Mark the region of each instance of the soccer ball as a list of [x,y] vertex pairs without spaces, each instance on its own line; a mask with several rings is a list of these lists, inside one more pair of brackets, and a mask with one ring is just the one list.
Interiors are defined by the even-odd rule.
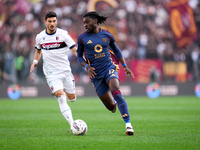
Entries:
[[87,124],[82,120],[80,119],[78,119],[74,121],[73,122],[71,126],[71,132],[75,135],[84,135],[87,131],[88,127],[87,129]]

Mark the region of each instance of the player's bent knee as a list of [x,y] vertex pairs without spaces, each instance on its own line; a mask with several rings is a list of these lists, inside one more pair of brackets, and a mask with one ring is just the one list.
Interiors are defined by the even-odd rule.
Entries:
[[63,90],[59,90],[57,91],[53,94],[57,97],[62,96],[60,95],[64,95],[64,91]]
[[76,95],[74,94],[70,94],[67,96],[69,101],[71,102],[75,102],[76,100]]
[[75,102],[76,101],[76,97],[72,99],[67,99],[71,102]]
[[70,102],[75,102],[76,100],[76,98],[72,99],[71,100],[69,99]]

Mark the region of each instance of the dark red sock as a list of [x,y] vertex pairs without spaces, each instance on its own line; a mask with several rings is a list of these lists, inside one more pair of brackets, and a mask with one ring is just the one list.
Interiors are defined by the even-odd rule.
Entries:
[[116,89],[117,90],[113,90],[112,93],[113,97],[114,97],[118,94],[122,95],[121,94],[121,92],[120,91]]

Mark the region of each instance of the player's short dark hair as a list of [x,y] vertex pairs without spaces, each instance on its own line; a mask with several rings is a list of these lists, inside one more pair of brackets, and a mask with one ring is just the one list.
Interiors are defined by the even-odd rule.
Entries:
[[46,21],[48,17],[49,18],[56,17],[57,19],[57,14],[55,12],[51,11],[49,12],[47,12],[45,16],[45,19]]
[[95,11],[91,11],[87,13],[83,16],[83,18],[88,17],[92,18],[93,19],[97,19],[98,20],[97,24],[101,24],[105,22],[103,21],[106,21],[107,17],[104,16],[99,14]]

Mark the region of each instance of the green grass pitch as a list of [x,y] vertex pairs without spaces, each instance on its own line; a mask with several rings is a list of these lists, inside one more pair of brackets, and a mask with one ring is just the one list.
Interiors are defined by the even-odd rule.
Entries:
[[74,119],[82,119],[88,124],[88,132],[82,136],[75,136],[70,132],[70,128],[67,122],[61,114],[57,102],[55,98],[22,98],[17,100],[1,99],[0,102],[0,150],[73,150],[77,150],[81,149],[88,150],[200,150],[200,99],[194,96],[183,96],[181,97],[160,97],[156,99],[151,99],[147,97],[125,97],[128,104],[132,122],[135,132],[135,136],[127,136],[125,133],[125,125],[118,110],[114,114],[106,109],[97,97],[79,97],[76,102],[72,103],[68,102],[72,110]]

